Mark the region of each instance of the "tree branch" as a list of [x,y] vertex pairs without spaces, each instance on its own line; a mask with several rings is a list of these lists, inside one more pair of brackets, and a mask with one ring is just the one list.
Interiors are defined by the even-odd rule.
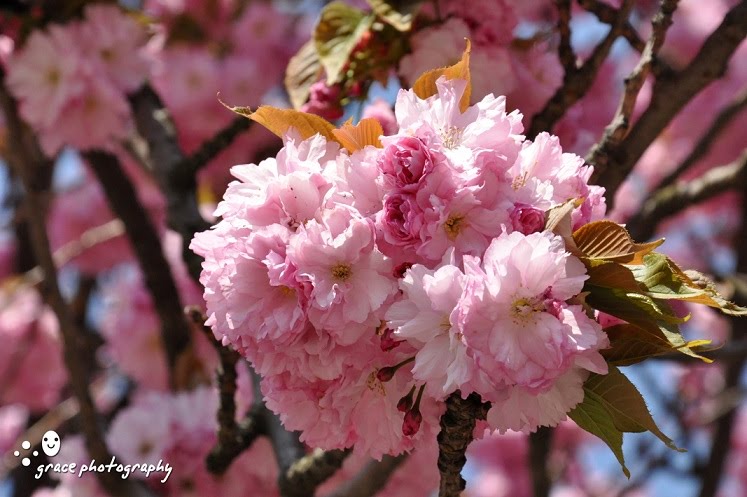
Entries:
[[595,48],[590,56],[581,67],[570,72],[566,69],[563,83],[541,111],[534,116],[526,136],[532,139],[542,131],[551,131],[554,125],[574,103],[584,96],[593,83],[597,73],[602,64],[607,57],[613,43],[621,33],[633,4],[633,0],[624,0],[623,6],[618,13],[616,20],[612,25],[609,32],[602,41]]
[[384,488],[390,477],[394,472],[406,459],[409,456],[405,453],[395,457],[395,456],[384,455],[381,461],[377,461],[373,460],[366,464],[354,478],[344,483],[334,492],[326,497],[371,497]]
[[587,157],[587,162],[596,163],[601,155],[607,155],[611,149],[617,147],[627,134],[630,126],[630,121],[638,95],[651,69],[659,51],[664,42],[667,30],[672,25],[672,17],[677,6],[679,0],[662,0],[659,10],[652,20],[652,33],[643,50],[637,65],[625,80],[624,91],[613,119],[606,128],[600,142],[593,146]]
[[303,457],[295,462],[288,470],[285,475],[287,481],[285,497],[302,497],[313,495],[316,488],[332,476],[342,465],[345,460],[351,453],[351,449],[325,451],[321,449],[315,449],[312,453]]
[[723,108],[712,122],[710,127],[700,139],[686,159],[681,163],[668,175],[659,183],[658,188],[661,189],[672,184],[693,165],[708,153],[711,147],[725,127],[727,127],[747,106],[747,86],[732,101]]
[[182,255],[191,276],[198,282],[201,269],[201,258],[189,250],[189,244],[195,233],[208,229],[209,225],[200,214],[196,197],[196,180],[194,174],[178,169],[185,159],[176,139],[176,133],[173,122],[157,94],[147,85],[130,97],[137,129],[146,140],[149,148],[150,162],[154,167],[154,172],[158,182],[167,199],[168,210],[167,215],[169,226],[182,235]]
[[687,182],[677,183],[658,190],[647,200],[639,213],[629,220],[626,227],[634,239],[643,240],[650,238],[654,233],[658,224],[664,219],[700,202],[704,201],[726,191],[743,189],[747,183],[747,150],[742,153],[739,159],[729,164],[711,169],[698,178]]
[[[717,492],[722,474],[725,468],[726,459],[729,453],[732,432],[736,421],[736,406],[732,406],[717,422],[711,445],[710,456],[702,474],[702,485],[698,497],[714,497]],[[737,254],[737,262],[736,273],[741,274],[747,273],[747,195],[743,195],[741,212],[742,216],[741,228],[735,239],[735,247]],[[725,391],[739,385],[740,380],[745,363],[745,357],[743,356],[728,363],[726,367],[724,387]],[[739,331],[744,331],[744,324],[736,318],[732,317],[732,337]],[[743,305],[747,304],[742,295],[737,294],[735,300],[737,304]]]
[[104,189],[111,209],[122,221],[142,271],[145,283],[152,297],[152,302],[161,323],[161,336],[169,370],[169,377],[172,388],[178,388],[185,386],[178,384],[186,377],[179,369],[179,362],[190,345],[190,327],[184,315],[178,291],[169,265],[163,253],[159,237],[146,210],[138,199],[136,191],[115,155],[102,151],[90,151],[83,154]]
[[554,429],[549,427],[540,427],[536,432],[529,435],[529,463],[532,477],[534,493],[534,497],[547,497],[550,492],[552,484],[547,465],[553,437]]
[[[578,0],[579,5],[587,11],[595,15],[599,21],[610,25],[614,23],[618,16],[618,10],[610,5],[598,0]],[[622,28],[621,34],[628,42],[632,48],[640,53],[644,51],[646,44],[640,37],[637,31],[628,20]],[[665,62],[662,59],[658,58],[653,61],[652,68],[652,72],[656,77],[665,76],[672,73],[673,69]]]
[[677,113],[697,94],[710,83],[723,75],[727,68],[729,59],[747,34],[747,0],[743,0],[727,13],[719,27],[706,39],[697,55],[686,68],[669,78],[658,78],[654,86],[651,102],[623,141],[616,147],[610,149],[607,155],[600,155],[594,164],[595,168],[591,181],[606,188],[606,197],[608,206],[612,206],[614,194],[647,148],[659,135]]
[[[35,258],[45,275],[41,283],[43,295],[57,317],[63,340],[63,357],[70,379],[71,390],[79,406],[81,425],[88,453],[98,461],[110,461],[112,457],[103,437],[101,422],[88,387],[89,380],[86,365],[80,360],[79,344],[82,339],[82,332],[77,326],[71,311],[60,292],[55,265],[47,236],[45,215],[46,209],[45,200],[47,184],[45,170],[52,165],[43,155],[32,133],[19,118],[15,102],[2,85],[0,92],[0,101],[6,119],[9,136],[9,146],[14,148],[9,161],[22,181],[26,191],[25,199],[31,244]],[[116,497],[148,496],[149,492],[143,486],[122,478],[116,473],[95,473],[105,491]],[[4,83],[4,74],[0,73]]]
[[478,394],[472,393],[466,399],[462,399],[460,391],[456,391],[446,399],[446,412],[442,415],[440,423],[441,429],[437,439],[439,447],[438,466],[441,476],[439,492],[439,497],[458,497],[465,487],[466,483],[461,476],[461,471],[466,461],[466,449],[473,439],[473,434],[477,419],[485,419],[490,405],[482,402]]

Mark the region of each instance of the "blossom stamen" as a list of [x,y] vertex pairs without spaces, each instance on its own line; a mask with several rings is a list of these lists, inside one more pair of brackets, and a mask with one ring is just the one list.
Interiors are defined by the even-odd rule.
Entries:
[[448,149],[453,149],[461,143],[463,133],[463,129],[453,126],[448,126],[450,127],[441,128],[439,133],[444,147]]
[[448,238],[453,241],[459,234],[462,227],[462,222],[465,216],[457,215],[451,215],[444,224],[444,229],[446,233]]
[[347,281],[352,275],[352,267],[348,264],[343,263],[339,263],[332,266],[331,270],[331,274],[334,279],[338,281]]

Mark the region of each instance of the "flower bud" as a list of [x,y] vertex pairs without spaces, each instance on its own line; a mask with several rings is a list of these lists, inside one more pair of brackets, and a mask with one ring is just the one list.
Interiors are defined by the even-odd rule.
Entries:
[[412,408],[413,402],[414,391],[415,387],[413,386],[409,393],[405,396],[400,399],[397,404],[397,409],[401,412],[407,412]]
[[386,382],[390,381],[393,377],[397,369],[396,367],[386,367],[379,369],[376,376],[378,380],[382,382]]
[[422,421],[422,415],[419,410],[413,409],[408,411],[405,415],[402,428],[403,434],[408,437],[412,437],[419,431]]
[[510,215],[510,219],[512,223],[513,229],[526,235],[543,230],[545,223],[545,214],[544,212],[529,205],[520,203],[516,203]]

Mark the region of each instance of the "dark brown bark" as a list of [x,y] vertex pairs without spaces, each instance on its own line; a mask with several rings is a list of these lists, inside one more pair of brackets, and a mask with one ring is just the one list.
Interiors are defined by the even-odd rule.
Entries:
[[439,497],[458,497],[465,487],[466,483],[460,474],[466,462],[466,449],[473,439],[473,433],[478,419],[485,419],[490,405],[482,402],[479,395],[473,393],[463,400],[458,390],[448,397],[446,401],[446,412],[442,415],[440,423],[441,429],[437,439],[439,447],[438,466],[441,476],[439,491]]

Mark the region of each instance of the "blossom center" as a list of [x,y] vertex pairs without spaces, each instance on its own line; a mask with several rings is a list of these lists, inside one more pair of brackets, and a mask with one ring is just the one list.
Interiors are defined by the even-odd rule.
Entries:
[[545,310],[544,302],[541,298],[533,297],[522,297],[514,300],[512,304],[510,313],[515,324],[526,324],[534,319],[534,314]]
[[352,267],[348,264],[342,263],[338,263],[331,268],[331,274],[334,279],[340,281],[347,281],[352,275]]
[[444,224],[444,229],[446,233],[448,238],[453,241],[457,237],[460,232],[462,227],[462,222],[465,216],[457,215],[451,215]]
[[114,58],[114,51],[108,48],[107,48],[100,50],[100,54],[103,60],[107,62],[111,62]]
[[512,182],[511,187],[515,190],[517,190],[525,185],[528,177],[528,173],[525,171],[520,175],[514,178]]
[[147,440],[143,440],[139,445],[137,450],[140,455],[144,456],[148,454],[153,450],[154,446],[150,441]]
[[285,285],[280,285],[279,288],[282,295],[288,297],[294,297],[295,295],[295,290],[292,288]]
[[47,71],[46,78],[49,84],[53,86],[57,86],[61,79],[61,75],[60,71],[56,68],[51,68]]
[[450,319],[448,315],[444,315],[441,321],[440,326],[440,327],[444,332],[448,332],[451,328],[451,324]]
[[440,129],[440,136],[444,147],[448,149],[453,149],[461,143],[463,133],[463,129],[453,126],[448,126]]
[[378,369],[376,369],[370,373],[367,379],[367,386],[370,391],[375,392],[382,396],[386,396],[386,392],[384,384],[377,378]]

